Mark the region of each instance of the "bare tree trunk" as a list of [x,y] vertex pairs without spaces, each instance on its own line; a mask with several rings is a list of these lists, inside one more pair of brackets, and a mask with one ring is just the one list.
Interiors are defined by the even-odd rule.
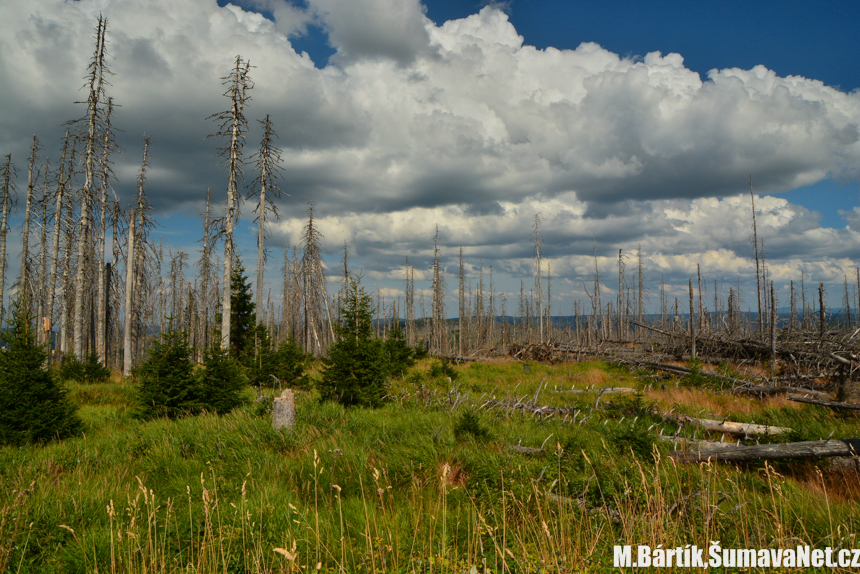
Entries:
[[622,339],[624,335],[623,320],[624,296],[624,274],[625,272],[623,260],[622,250],[619,248],[618,261],[618,286],[617,307],[618,311],[617,322],[618,335],[619,339]]
[[793,279],[790,282],[790,315],[789,328],[793,330],[796,325],[796,294]]
[[2,194],[0,197],[0,204],[2,204],[2,219],[0,219],[0,326],[4,325],[5,313],[5,276],[7,257],[7,250],[6,243],[8,227],[8,217],[9,207],[14,191],[14,183],[12,179],[14,171],[14,167],[11,162],[11,154],[7,154],[5,163],[2,174],[3,181]]
[[485,338],[485,326],[486,322],[484,304],[483,271],[483,263],[480,259],[479,272],[479,278],[478,287],[476,295],[476,322],[477,326],[476,333],[476,342],[475,347],[480,349],[483,345],[483,342]]
[[771,354],[771,363],[770,367],[771,373],[771,379],[775,378],[777,357],[776,350],[776,303],[774,283],[771,280],[770,289],[770,298],[771,302],[770,313],[770,332]]
[[32,304],[32,292],[29,275],[29,252],[30,218],[35,178],[38,178],[38,173],[34,174],[34,170],[37,152],[41,149],[39,142],[35,134],[32,141],[30,158],[28,164],[28,180],[24,216],[23,229],[21,237],[22,241],[21,267],[18,293],[19,305],[24,305],[28,310]]
[[434,239],[433,282],[433,307],[432,311],[433,315],[432,319],[433,337],[433,349],[436,354],[443,354],[446,352],[445,343],[445,336],[444,295],[443,272],[439,258],[438,239],[438,226],[437,224]]
[[598,264],[596,245],[596,241],[593,246],[594,248],[594,255],[593,259],[594,265],[594,271],[592,301],[592,314],[594,325],[595,342],[598,342],[598,331],[602,326],[598,314],[598,310],[602,311],[602,304],[600,294],[600,288]]
[[49,193],[48,188],[49,164],[46,159],[44,173],[44,179],[42,193],[38,203],[39,207],[40,241],[38,285],[35,294],[37,301],[37,318],[39,322],[38,328],[39,332],[38,341],[44,345],[50,343],[50,322],[45,315],[46,299],[47,292],[46,288],[47,272],[47,242],[48,208]]
[[823,283],[820,282],[819,287],[819,328],[820,336],[823,337],[826,330],[826,322],[825,318],[826,316],[824,298],[824,292]]
[[763,333],[763,315],[761,295],[762,290],[761,279],[761,273],[759,257],[757,232],[753,190],[752,179],[751,174],[749,182],[750,186],[751,208],[752,213],[753,235],[753,242],[755,254],[756,266],[757,295],[758,309],[758,328],[760,337]]
[[459,331],[458,344],[458,356],[464,356],[464,348],[463,343],[466,333],[464,329],[465,303],[465,279],[463,259],[463,251],[462,246],[459,249],[459,310],[458,327]]
[[107,192],[109,185],[109,179],[111,175],[109,156],[113,143],[111,137],[111,117],[113,109],[113,98],[108,98],[102,149],[101,165],[102,169],[101,178],[101,199],[99,223],[99,236],[97,246],[98,272],[98,292],[97,296],[98,310],[95,343],[99,359],[102,364],[107,364],[107,345],[106,341],[107,325],[107,310],[108,298],[106,294],[107,271],[105,263],[107,220]]
[[643,304],[644,281],[643,276],[643,260],[641,246],[639,243],[637,257],[638,261],[637,270],[638,287],[637,292],[638,299],[637,308],[637,322],[642,324]]
[[136,213],[132,209],[129,219],[129,233],[126,263],[125,306],[124,332],[123,375],[127,377],[131,375],[134,354],[133,345],[133,324],[134,320],[133,316],[135,275],[134,270],[136,258],[135,255],[135,233]]
[[665,283],[664,274],[661,273],[661,285],[660,289],[661,307],[661,327],[665,329],[666,327],[666,319],[667,313],[668,303],[665,291]]
[[541,277],[542,276],[541,259],[541,243],[542,243],[540,231],[540,213],[534,215],[533,222],[533,235],[535,252],[536,290],[537,290],[538,300],[539,336],[539,340],[542,344],[544,340],[543,307],[543,297]]
[[[291,306],[292,300],[292,287],[291,269],[289,255],[289,244],[284,252],[283,275],[283,285],[281,327],[281,334],[285,333],[287,337],[292,337],[292,310]],[[282,340],[280,334],[278,340]]]
[[46,312],[53,326],[53,312],[59,257],[59,247],[64,208],[63,204],[66,186],[71,176],[74,164],[75,146],[73,141],[68,170],[65,174],[66,158],[69,140],[69,130],[67,129],[65,134],[60,166],[56,198],[53,242],[51,256],[51,267],[48,282],[48,291],[46,299]]
[[408,255],[405,259],[404,271],[405,269],[405,327],[407,344],[413,347],[414,343],[413,332],[414,327],[413,322],[414,317],[413,312],[413,296],[412,285],[410,279],[410,272],[411,268],[409,264]]
[[703,301],[703,295],[702,278],[701,273],[700,264],[697,263],[697,271],[698,289],[697,293],[698,299],[698,311],[699,315],[698,319],[699,323],[700,331],[704,330],[705,322],[705,315]]
[[694,361],[697,357],[696,348],[696,324],[692,280],[689,278],[689,290],[690,312],[690,322],[691,344],[691,357]]
[[[206,198],[206,207],[204,219],[203,250],[200,266],[200,272],[201,292],[198,317],[201,343],[201,350],[208,349],[209,345],[208,341],[209,335],[209,296],[208,289],[211,276],[211,254],[210,237],[211,233],[210,208],[210,189],[207,187]],[[202,356],[198,355],[198,360],[202,360]]]
[[[76,230],[70,213],[69,221],[67,221],[65,230],[62,278],[62,292],[60,325],[61,355],[65,355],[70,351],[69,346],[69,326],[70,304],[73,304],[74,296],[70,287],[70,280],[72,260],[72,245],[75,240]],[[70,204],[69,211],[73,210]]]

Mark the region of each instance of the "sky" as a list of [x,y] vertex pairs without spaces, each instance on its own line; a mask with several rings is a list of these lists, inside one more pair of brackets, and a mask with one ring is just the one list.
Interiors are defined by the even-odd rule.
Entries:
[[[553,314],[571,314],[574,301],[586,302],[596,254],[606,297],[616,294],[618,250],[631,271],[640,246],[652,311],[659,302],[658,285],[664,280],[670,297],[681,296],[699,264],[710,300],[739,284],[746,306],[754,306],[755,265],[751,242],[750,177],[754,188],[758,231],[780,304],[788,300],[789,281],[825,282],[831,305],[838,306],[845,277],[854,287],[860,249],[860,69],[856,65],[860,9],[852,2],[613,2],[456,2],[448,0],[243,0],[237,5],[214,0],[36,0],[26,3],[0,0],[0,155],[11,153],[18,170],[18,190],[26,189],[26,159],[34,132],[46,147],[42,156],[57,164],[64,122],[83,116],[83,78],[93,47],[93,30],[99,12],[107,17],[112,80],[108,92],[120,106],[114,117],[123,154],[115,156],[115,191],[125,205],[133,198],[144,133],[152,139],[147,191],[161,224],[155,233],[171,249],[198,255],[206,188],[221,202],[226,195],[226,171],[214,153],[220,142],[205,137],[217,129],[208,117],[229,107],[220,82],[238,53],[254,65],[245,156],[253,154],[262,136],[257,121],[270,114],[284,155],[280,220],[270,226],[267,284],[277,298],[283,248],[297,244],[312,200],[329,268],[334,277],[346,242],[354,269],[361,268],[365,284],[393,300],[402,295],[405,259],[415,268],[416,290],[428,290],[436,226],[453,317],[461,246],[472,287],[492,265],[495,290],[506,295],[511,310],[522,284],[533,289],[533,221],[539,214],[543,264],[551,265]],[[255,277],[256,258],[252,200],[245,201],[239,235],[241,257],[250,276]],[[18,273],[20,216],[15,215],[7,287]],[[247,183],[256,176],[248,165]]]

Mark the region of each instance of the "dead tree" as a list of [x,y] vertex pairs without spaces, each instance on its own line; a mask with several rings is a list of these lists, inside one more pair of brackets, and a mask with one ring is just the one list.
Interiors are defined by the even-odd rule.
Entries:
[[239,202],[241,198],[238,193],[238,182],[242,177],[242,150],[244,143],[244,136],[248,128],[248,124],[243,112],[246,105],[250,100],[248,93],[253,86],[249,73],[252,66],[237,55],[234,66],[230,73],[222,78],[222,82],[227,88],[223,95],[231,101],[231,109],[213,115],[206,118],[219,122],[217,132],[206,137],[221,137],[228,138],[228,144],[218,149],[218,155],[225,158],[224,162],[228,169],[227,203],[224,224],[224,267],[221,312],[222,317],[221,332],[221,349],[230,349],[231,291],[232,266],[235,252],[233,235],[235,223],[239,214]]
[[[279,218],[274,199],[280,197],[281,191],[277,184],[277,179],[282,175],[279,165],[282,161],[281,151],[272,141],[277,137],[271,123],[270,116],[266,115],[266,119],[258,122],[263,128],[264,133],[259,152],[251,157],[260,175],[252,182],[251,187],[259,186],[259,200],[256,208],[258,229],[258,249],[256,295],[256,308],[258,312],[258,322],[260,318],[260,311],[263,307],[263,281],[266,256],[265,244],[267,213],[271,213],[275,218]],[[252,190],[247,199],[257,192]]]
[[405,267],[406,275],[406,293],[405,297],[406,311],[406,333],[408,344],[412,346],[416,345],[416,340],[414,322],[414,268],[409,265],[408,257],[406,257]]
[[112,98],[108,98],[102,144],[101,171],[101,195],[100,200],[99,233],[97,245],[97,258],[98,262],[97,271],[98,276],[97,297],[97,312],[95,344],[99,359],[104,365],[107,360],[107,343],[106,339],[108,311],[107,310],[109,299],[107,295],[108,271],[111,267],[105,264],[107,222],[107,196],[113,174],[110,164],[109,155],[115,147],[111,131],[111,117],[114,105]]
[[826,329],[825,297],[825,291],[823,286],[823,282],[819,282],[819,334],[823,339]]
[[71,273],[77,263],[73,254],[73,246],[79,238],[77,225],[74,219],[74,198],[70,198],[73,200],[68,202],[68,207],[64,213],[64,251],[62,275],[60,326],[59,333],[60,343],[60,355],[66,355],[70,350],[70,317],[73,317],[74,309],[74,289],[71,283]]
[[771,303],[770,308],[770,343],[771,351],[770,364],[771,378],[774,378],[776,373],[777,352],[776,343],[776,307],[777,303],[775,295],[775,289],[773,281],[771,281],[770,288],[770,299]]
[[[131,356],[133,361],[145,351],[141,339],[146,334],[145,321],[154,314],[151,309],[155,306],[150,300],[154,290],[150,284],[151,275],[150,270],[155,267],[155,255],[153,246],[149,243],[149,232],[156,224],[151,215],[152,207],[145,193],[146,175],[149,166],[148,153],[150,142],[149,137],[144,137],[144,149],[138,179],[138,196],[135,204],[136,220],[132,218],[134,222],[134,250],[128,249],[132,270],[132,286],[126,285],[126,290],[132,292],[131,308],[126,310],[126,316],[131,318],[132,326]],[[160,281],[160,269],[156,278]]]
[[624,304],[624,289],[625,267],[621,248],[619,249],[618,258],[618,286],[617,307],[618,311],[617,322],[618,335],[619,339],[622,339],[624,335],[623,312]]
[[751,174],[749,180],[751,204],[753,235],[752,240],[755,252],[756,268],[757,297],[758,307],[758,332],[760,336],[763,334],[763,316],[761,295],[762,291],[760,262],[759,257],[757,231],[756,222],[754,200],[752,180]]
[[637,306],[637,321],[642,324],[642,322],[644,291],[643,266],[643,259],[642,255],[641,244],[639,244],[637,251],[637,276],[638,284],[637,295],[638,299]]
[[[77,140],[73,140],[71,150],[69,150],[69,130],[67,129],[65,134],[55,197],[54,222],[54,227],[52,249],[50,258],[51,266],[48,281],[46,300],[46,313],[52,326],[54,322],[53,308],[55,303],[56,287],[59,259],[60,240],[62,229],[65,193],[73,173],[75,150]],[[66,171],[66,161],[67,151],[69,154],[68,171]]]
[[543,304],[542,277],[541,252],[542,240],[540,232],[540,213],[536,213],[533,218],[533,232],[532,236],[534,243],[535,259],[534,257],[535,275],[535,287],[538,297],[538,318],[539,342],[544,343]]
[[96,32],[96,47],[89,68],[89,72],[86,77],[89,94],[86,102],[87,110],[85,117],[80,120],[86,122],[84,161],[84,171],[85,179],[80,198],[79,230],[75,287],[73,344],[73,352],[80,361],[84,359],[84,326],[85,314],[84,301],[86,292],[87,250],[89,245],[91,221],[90,209],[92,198],[92,189],[94,185],[94,169],[97,133],[100,111],[100,104],[104,98],[105,76],[110,73],[106,65],[106,55],[105,34],[107,26],[107,20],[100,16],[98,22]]
[[592,299],[592,314],[595,337],[595,343],[599,341],[598,332],[600,323],[599,322],[598,310],[602,310],[602,303],[600,293],[600,287],[596,241],[593,244],[594,250],[593,260],[594,264],[594,271]]
[[107,314],[105,321],[107,326],[106,344],[110,365],[120,365],[119,354],[122,347],[119,329],[120,322],[118,319],[125,291],[125,280],[120,274],[115,272],[117,268],[117,262],[122,252],[120,225],[123,215],[121,211],[119,201],[115,199],[112,206],[111,226],[112,230],[112,251],[111,260],[109,264],[112,271],[108,276],[109,280],[106,285],[109,302],[106,306]]
[[[200,296],[198,319],[198,328],[200,335],[200,350],[209,348],[209,285],[211,281],[212,269],[211,239],[212,235],[212,220],[210,216],[211,189],[207,188],[206,195],[206,206],[204,216],[203,236],[201,240],[203,244],[201,257],[198,263],[199,272]],[[203,358],[198,354],[198,360]]]
[[439,256],[440,252],[438,248],[438,224],[437,224],[434,239],[433,280],[432,332],[433,334],[433,352],[442,356],[446,353],[445,336],[445,332],[444,289],[444,278]]
[[35,134],[32,140],[30,157],[28,163],[28,179],[24,213],[23,229],[21,236],[22,244],[21,265],[18,292],[19,305],[24,305],[28,310],[31,306],[33,301],[29,275],[29,242],[31,209],[36,181],[39,172],[34,173],[37,154],[42,148]]
[[463,256],[463,249],[460,245],[459,252],[459,282],[458,297],[459,301],[458,324],[459,333],[458,342],[458,352],[459,356],[464,356],[464,348],[463,344],[466,334],[464,328],[465,314],[466,310],[465,297],[465,278]]
[[302,238],[302,250],[301,271],[303,302],[304,328],[303,339],[306,351],[317,355],[322,353],[326,337],[324,312],[327,307],[327,297],[324,270],[321,253],[321,242],[323,236],[315,222],[313,212],[315,205],[311,202],[308,208],[308,222],[303,231]]
[[11,162],[11,154],[7,154],[6,159],[1,176],[3,181],[0,193],[0,210],[2,210],[2,218],[0,218],[0,325],[4,324],[5,306],[5,276],[7,257],[7,246],[6,246],[8,226],[8,216],[10,205],[14,200],[15,186],[14,178],[15,172],[15,168]]
[[123,352],[123,375],[126,377],[130,376],[133,366],[133,358],[134,354],[133,347],[133,326],[134,286],[135,282],[134,278],[135,244],[135,232],[136,212],[132,208],[129,218],[129,228],[128,247],[126,255],[126,267],[124,335]]
[[689,319],[691,340],[691,357],[694,361],[697,357],[696,348],[696,325],[693,290],[691,277],[689,280],[689,291],[690,315]]
[[44,178],[42,192],[38,202],[38,221],[40,228],[40,242],[38,276],[37,286],[34,293],[37,302],[36,307],[39,333],[38,340],[43,345],[50,341],[50,322],[46,316],[45,304],[47,273],[47,240],[49,192],[48,182],[49,174],[49,163],[46,158],[44,170]]

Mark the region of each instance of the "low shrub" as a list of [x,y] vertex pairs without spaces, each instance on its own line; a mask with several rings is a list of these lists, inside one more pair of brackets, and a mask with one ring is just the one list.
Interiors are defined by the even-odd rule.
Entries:
[[101,383],[109,381],[111,370],[102,364],[99,359],[97,352],[93,351],[87,355],[84,361],[79,361],[74,354],[68,354],[63,357],[58,372],[61,379],[87,383]]
[[454,426],[454,435],[458,440],[462,440],[470,436],[477,440],[486,440],[490,439],[491,435],[489,428],[483,425],[479,415],[473,410],[470,409],[463,412],[458,418]]
[[451,364],[448,358],[443,357],[431,364],[429,373],[431,378],[446,377],[453,381],[457,379],[458,373]]

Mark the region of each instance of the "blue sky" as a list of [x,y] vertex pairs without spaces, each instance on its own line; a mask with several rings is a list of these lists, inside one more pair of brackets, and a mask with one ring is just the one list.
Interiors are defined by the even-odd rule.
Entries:
[[[497,289],[512,295],[533,281],[532,219],[541,214],[544,261],[552,264],[553,292],[562,311],[587,298],[582,282],[592,274],[595,248],[601,273],[613,274],[619,249],[630,255],[641,245],[649,284],[664,278],[671,292],[681,293],[699,263],[707,280],[749,288],[754,281],[747,179],[754,178],[759,229],[778,294],[804,270],[807,279],[838,285],[857,268],[860,243],[860,72],[853,56],[860,53],[860,9],[850,2],[497,2],[429,0],[241,0],[238,7],[219,0],[151,0],[146,6],[126,0],[35,0],[29,3],[0,0],[0,154],[10,153],[19,169],[18,189],[26,187],[24,166],[34,132],[46,146],[42,156],[57,165],[64,121],[81,116],[80,91],[97,14],[108,16],[112,76],[109,92],[121,106],[114,119],[123,153],[114,157],[115,191],[125,206],[134,195],[143,133],[152,138],[147,193],[158,214],[166,249],[196,254],[206,187],[222,202],[226,175],[216,156],[209,116],[227,107],[220,82],[238,53],[253,63],[247,156],[261,139],[256,121],[270,113],[284,154],[280,221],[270,224],[268,285],[275,293],[283,247],[298,243],[309,201],[314,201],[332,270],[345,242],[368,282],[393,298],[401,294],[405,256],[425,289],[436,225],[446,268],[456,276],[457,253],[462,245],[469,280],[477,281],[480,265],[493,266]],[[254,276],[254,228],[251,199],[244,204],[239,242],[247,272]]]

